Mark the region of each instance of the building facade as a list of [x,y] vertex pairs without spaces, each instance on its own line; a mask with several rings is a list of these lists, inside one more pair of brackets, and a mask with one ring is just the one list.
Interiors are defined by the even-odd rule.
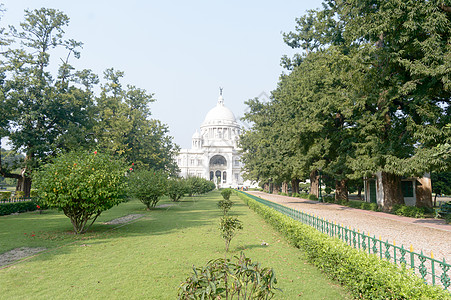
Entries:
[[237,122],[232,111],[225,106],[221,90],[216,106],[209,111],[200,127],[193,135],[191,149],[182,149],[176,158],[178,166],[181,171],[180,176],[184,177],[195,176],[204,178],[215,182],[218,187],[240,187],[246,184],[243,180],[241,173],[241,166],[238,142],[241,128]]

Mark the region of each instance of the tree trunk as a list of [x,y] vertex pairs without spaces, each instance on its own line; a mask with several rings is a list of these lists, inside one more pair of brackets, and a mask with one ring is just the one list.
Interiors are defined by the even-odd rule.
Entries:
[[335,202],[346,201],[348,201],[348,197],[347,180],[345,179],[341,179],[343,180],[335,180]]
[[286,182],[282,182],[282,193],[288,194],[288,183]]
[[293,194],[296,193],[298,194],[299,192],[299,180],[297,179],[292,179],[291,182],[292,188],[292,192]]
[[363,187],[361,186],[359,186],[358,189],[358,194],[357,195],[360,200],[362,200],[362,191]]
[[274,194],[278,194],[280,191],[280,186],[276,184],[273,185],[273,189],[272,193]]
[[24,192],[24,196],[25,198],[30,197],[31,185],[31,178],[30,178],[23,175],[18,178],[16,187],[16,191],[22,191]]
[[310,172],[310,191],[309,193],[316,196],[317,198],[319,195],[319,177],[316,170]]
[[430,174],[425,174],[424,177],[420,178],[417,179],[417,183],[415,188],[416,198],[416,207],[424,207],[431,208],[433,207],[432,202],[432,188]]
[[381,172],[383,191],[383,196],[384,194],[383,200],[382,211],[388,212],[392,210],[394,205],[399,204],[405,204],[404,199],[401,188],[401,176],[385,172]]

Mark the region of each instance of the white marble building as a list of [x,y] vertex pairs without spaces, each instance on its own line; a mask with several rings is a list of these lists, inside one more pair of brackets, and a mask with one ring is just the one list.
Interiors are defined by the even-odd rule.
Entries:
[[224,99],[221,91],[217,105],[208,112],[199,130],[197,130],[192,137],[192,144],[191,149],[182,149],[176,159],[182,177],[195,176],[205,178],[216,182],[219,187],[240,187],[246,184],[241,177],[241,167],[239,149],[237,143],[240,132],[240,127],[235,118],[233,112],[224,105]]

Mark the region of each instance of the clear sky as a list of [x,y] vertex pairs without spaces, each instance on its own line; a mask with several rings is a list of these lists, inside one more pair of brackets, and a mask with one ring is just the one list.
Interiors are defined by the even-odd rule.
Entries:
[[0,27],[17,26],[23,19],[25,9],[34,9],[43,7],[59,9],[69,16],[70,23],[66,30],[66,38],[72,38],[84,43],[80,59],[70,62],[78,69],[91,69],[100,77],[105,69],[113,67],[125,72],[124,84],[132,84],[153,94],[157,101],[151,104],[153,117],[168,125],[175,142],[183,148],[190,147],[192,134],[199,128],[207,112],[216,105],[220,87],[224,88],[223,93],[225,105],[231,109],[237,118],[243,116],[246,106],[244,102],[263,93],[269,94],[276,87],[279,76],[283,70],[280,66],[280,57],[285,54],[291,55],[295,52],[283,43],[282,32],[294,31],[296,19],[308,10],[321,7],[321,0],[241,1],[232,0],[224,1],[170,1],[62,0],[0,0],[6,10],[0,22]]

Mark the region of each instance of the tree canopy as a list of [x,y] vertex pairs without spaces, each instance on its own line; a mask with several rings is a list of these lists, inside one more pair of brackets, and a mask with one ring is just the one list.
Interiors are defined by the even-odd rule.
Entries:
[[315,181],[318,169],[335,181],[336,190],[347,194],[346,187],[348,181],[381,172],[387,183],[388,196],[395,202],[386,204],[403,203],[401,191],[397,186],[402,176],[418,176],[434,170],[450,170],[451,135],[449,108],[451,91],[449,66],[451,54],[451,14],[446,1],[359,1],[325,0],[321,9],[311,11],[296,20],[296,31],[284,33],[284,40],[290,47],[300,49],[299,53],[292,58],[282,57],[282,63],[289,72],[281,76],[277,89],[273,91],[270,103],[261,103],[256,99],[247,101],[250,112],[244,117],[254,125],[243,134],[241,141],[247,177],[251,179],[285,181],[310,178]]
[[[153,95],[142,89],[129,85],[124,89],[119,81],[125,74],[112,68],[106,70],[104,74],[104,83],[97,88],[100,82],[99,77],[89,69],[77,70],[70,64],[72,60],[80,58],[82,43],[65,37],[65,29],[69,24],[69,17],[57,9],[42,8],[34,10],[25,10],[24,20],[19,27],[9,26],[8,30],[2,29],[3,36],[1,42],[5,50],[0,55],[0,112],[2,116],[0,123],[0,137],[8,137],[14,151],[25,155],[19,173],[13,172],[0,160],[0,176],[18,179],[17,190],[24,191],[28,196],[31,186],[31,175],[34,170],[60,153],[80,149],[99,149],[111,155],[125,159],[129,162],[146,168],[161,169],[174,174],[178,170],[173,158],[178,148],[169,135],[168,128],[158,120],[152,119],[149,105],[154,101]],[[63,58],[54,57],[56,47],[64,50],[66,54]],[[51,73],[57,63],[58,71]],[[96,90],[101,90],[97,96]]]

